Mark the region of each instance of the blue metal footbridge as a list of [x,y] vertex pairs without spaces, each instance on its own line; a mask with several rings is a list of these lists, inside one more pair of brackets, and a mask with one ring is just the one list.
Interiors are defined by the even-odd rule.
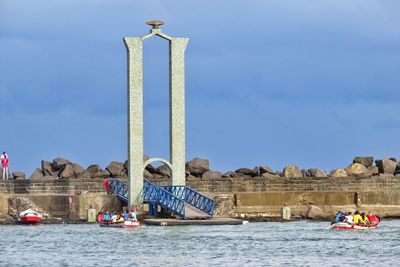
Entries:
[[[187,186],[160,186],[152,183],[145,179],[142,193],[143,203],[149,204],[149,215],[158,216],[158,206],[162,207],[167,212],[172,213],[184,219],[208,219],[213,217],[215,201],[211,199]],[[117,179],[110,179],[110,185],[111,191],[116,194],[120,201],[126,204],[128,203],[128,188],[127,184]]]

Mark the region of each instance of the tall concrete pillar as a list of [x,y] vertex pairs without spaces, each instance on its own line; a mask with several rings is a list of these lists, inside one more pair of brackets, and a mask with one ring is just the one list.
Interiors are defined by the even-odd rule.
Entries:
[[189,40],[188,38],[173,38],[170,42],[170,158],[172,165],[172,185],[185,185],[185,110],[185,84],[184,75],[185,67],[184,62],[185,50]]
[[143,86],[142,55],[142,38],[124,38],[125,43],[128,51],[128,173],[129,207],[136,206],[141,203],[140,198],[140,194],[143,188],[143,156],[144,152],[143,135]]
[[[142,203],[143,173],[146,165],[156,161],[162,162],[171,168],[172,180],[172,185],[185,185],[185,92],[184,68],[185,50],[189,40],[188,38],[174,38],[162,33],[159,27],[164,23],[160,21],[151,21],[146,24],[153,26],[150,33],[142,37],[128,37],[124,38],[128,53],[128,177],[129,181],[128,183],[129,207],[137,206]],[[143,160],[144,153],[143,148],[143,66],[143,40],[153,36],[158,36],[168,41],[170,48],[170,71],[169,75],[170,83],[169,97],[170,123],[170,157],[169,161],[157,158],[151,159],[144,163]]]

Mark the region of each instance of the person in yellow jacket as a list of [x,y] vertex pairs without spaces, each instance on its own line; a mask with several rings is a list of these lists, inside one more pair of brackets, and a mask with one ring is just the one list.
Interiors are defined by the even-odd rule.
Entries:
[[360,222],[364,225],[366,225],[370,223],[368,218],[365,213],[366,212],[362,212],[361,214],[362,220],[362,222]]
[[355,224],[364,224],[364,221],[361,215],[360,215],[359,211],[355,211],[354,213],[353,222]]

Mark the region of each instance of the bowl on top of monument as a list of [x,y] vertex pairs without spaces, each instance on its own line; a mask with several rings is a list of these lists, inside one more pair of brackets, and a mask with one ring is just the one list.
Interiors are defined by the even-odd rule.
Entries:
[[164,22],[162,21],[157,20],[154,20],[146,22],[146,24],[152,26],[152,28],[157,29],[162,25],[164,25]]

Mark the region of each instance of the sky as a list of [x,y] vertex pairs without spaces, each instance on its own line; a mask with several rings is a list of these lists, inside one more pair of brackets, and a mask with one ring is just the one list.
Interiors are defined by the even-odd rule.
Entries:
[[[105,167],[112,161],[127,160],[127,52],[121,38],[143,36],[149,32],[146,20],[164,20],[163,32],[171,36],[190,38],[186,53],[186,156],[188,160],[197,157],[210,159],[210,168],[224,172],[240,168],[264,165],[280,170],[287,165],[295,164],[304,169],[316,167],[326,170],[349,166],[354,156],[400,157],[400,3],[395,0],[300,0],[200,1],[64,0],[56,1],[0,0],[0,151],[7,151],[10,157],[10,169],[25,171],[29,176],[42,161],[62,157],[85,166],[95,163]],[[151,38],[144,43],[144,81],[145,153],[150,156],[168,158],[168,43],[160,38]]]

